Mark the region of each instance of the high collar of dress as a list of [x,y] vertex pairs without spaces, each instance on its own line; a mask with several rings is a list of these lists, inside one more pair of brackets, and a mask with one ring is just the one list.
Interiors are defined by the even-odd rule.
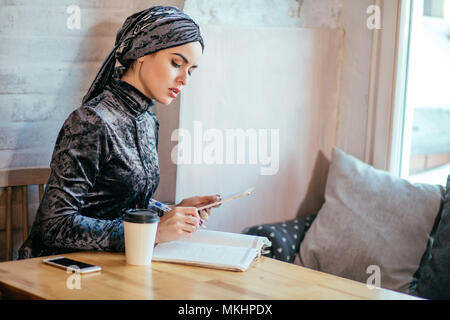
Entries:
[[117,95],[118,98],[122,100],[129,110],[133,116],[137,117],[144,113],[148,111],[150,107],[154,106],[157,100],[151,99],[146,96],[136,88],[130,84],[124,81],[117,79],[111,79],[109,85],[113,93]]

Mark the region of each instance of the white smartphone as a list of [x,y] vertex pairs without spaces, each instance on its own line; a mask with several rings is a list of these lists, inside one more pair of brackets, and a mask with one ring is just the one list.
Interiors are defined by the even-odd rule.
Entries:
[[78,261],[67,258],[65,257],[59,256],[57,257],[50,258],[42,260],[44,263],[60,268],[67,270],[74,270],[82,274],[101,271],[101,267],[99,266],[93,265]]
[[235,199],[245,196],[250,195],[253,191],[256,188],[252,187],[242,192],[229,196],[224,199],[214,203],[209,204],[205,206],[196,209],[199,211],[212,207],[213,207],[222,203]]

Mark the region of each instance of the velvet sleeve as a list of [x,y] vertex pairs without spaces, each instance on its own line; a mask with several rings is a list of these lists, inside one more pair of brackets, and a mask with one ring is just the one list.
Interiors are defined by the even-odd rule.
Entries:
[[111,220],[82,215],[82,209],[85,197],[93,186],[103,166],[108,159],[109,150],[108,141],[108,127],[104,120],[92,108],[84,107],[73,112],[64,123],[58,135],[51,163],[51,173],[37,216],[42,242],[47,246],[66,249],[79,250],[124,251],[123,223],[120,213],[116,214],[118,218]]

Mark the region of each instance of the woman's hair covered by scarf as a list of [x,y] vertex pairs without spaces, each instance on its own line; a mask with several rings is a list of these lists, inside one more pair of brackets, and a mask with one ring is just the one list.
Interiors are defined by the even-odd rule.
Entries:
[[82,102],[84,104],[102,92],[104,87],[112,77],[120,78],[134,61],[140,57],[156,52],[160,50],[182,45],[187,43],[199,41],[204,51],[204,45],[199,26],[186,14],[175,7],[169,6],[156,6],[136,13],[128,17],[122,26],[118,31],[116,37],[115,46],[103,63],[97,75],[83,99]]

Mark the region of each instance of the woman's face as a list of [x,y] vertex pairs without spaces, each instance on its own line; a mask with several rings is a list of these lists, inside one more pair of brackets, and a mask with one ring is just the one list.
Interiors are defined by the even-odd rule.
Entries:
[[170,104],[173,100],[188,83],[190,78],[197,67],[202,54],[201,44],[197,41],[179,46],[161,50],[155,53],[137,59],[134,66],[133,85],[148,97],[166,105]]

